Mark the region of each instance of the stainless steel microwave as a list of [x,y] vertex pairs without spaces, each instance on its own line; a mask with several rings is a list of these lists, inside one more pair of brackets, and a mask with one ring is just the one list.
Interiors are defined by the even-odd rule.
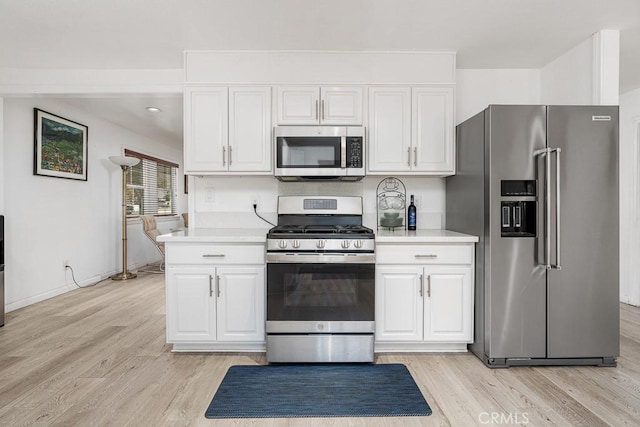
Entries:
[[277,178],[284,181],[305,180],[361,180],[365,175],[365,128],[360,126],[284,126],[275,128],[275,164],[274,173]]

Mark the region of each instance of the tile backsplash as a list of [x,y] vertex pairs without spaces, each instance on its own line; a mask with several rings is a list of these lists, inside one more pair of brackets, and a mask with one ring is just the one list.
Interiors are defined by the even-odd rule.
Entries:
[[[298,195],[359,196],[363,197],[364,216],[363,221],[366,226],[376,229],[376,190],[379,183],[386,176],[368,176],[357,182],[281,182],[271,176],[203,176],[195,178],[190,203],[194,203],[194,218],[192,222],[194,226],[206,228],[214,227],[253,228],[271,227],[253,213],[253,200],[257,201],[259,214],[274,224],[277,220],[277,195]],[[413,193],[418,211],[417,222],[418,228],[441,229],[444,223],[445,205],[445,180],[441,178],[397,176],[404,183],[407,191],[407,199]]]

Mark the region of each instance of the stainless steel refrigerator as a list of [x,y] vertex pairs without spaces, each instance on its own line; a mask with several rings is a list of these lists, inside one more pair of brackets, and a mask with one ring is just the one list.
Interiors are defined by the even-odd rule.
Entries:
[[457,126],[457,154],[456,175],[446,179],[446,228],[479,236],[476,252],[475,281],[475,313],[474,342],[469,347],[488,367],[504,367],[518,365],[588,365],[615,366],[619,350],[619,245],[618,106],[523,106],[491,105],[485,110]]

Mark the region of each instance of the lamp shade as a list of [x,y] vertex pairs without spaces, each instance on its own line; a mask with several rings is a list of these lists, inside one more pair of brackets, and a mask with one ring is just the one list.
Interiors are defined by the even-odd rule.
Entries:
[[123,166],[131,167],[139,163],[140,159],[132,157],[124,156],[111,156],[110,155],[109,160],[118,165],[122,167]]

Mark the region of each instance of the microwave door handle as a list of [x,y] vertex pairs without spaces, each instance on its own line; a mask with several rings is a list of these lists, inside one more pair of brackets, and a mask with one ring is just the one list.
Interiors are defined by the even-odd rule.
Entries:
[[347,166],[347,152],[346,154],[347,149],[346,142],[346,138],[345,136],[341,136],[341,140],[340,142],[341,146],[341,150],[340,151],[341,153],[340,166],[344,170]]

